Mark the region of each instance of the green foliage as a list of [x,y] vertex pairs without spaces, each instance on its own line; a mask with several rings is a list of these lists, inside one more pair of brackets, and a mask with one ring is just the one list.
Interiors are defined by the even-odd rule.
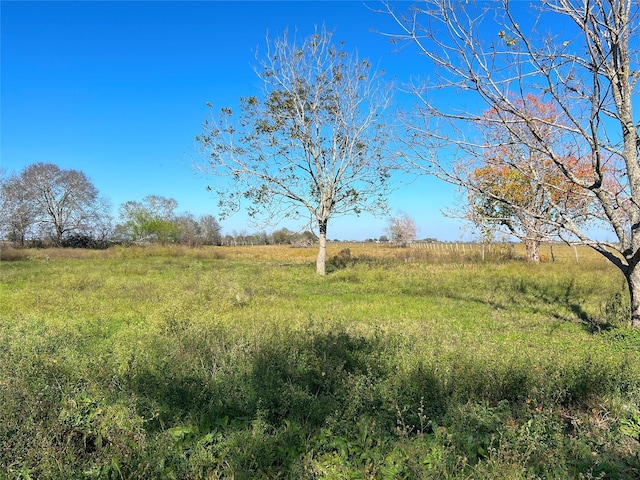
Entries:
[[130,241],[158,242],[164,244],[177,242],[179,234],[179,228],[174,211],[177,207],[177,202],[173,199],[149,195],[142,202],[130,201],[123,204],[120,208],[121,223],[120,228],[122,234]]
[[120,248],[89,258],[24,259],[0,264],[0,461],[0,478],[298,478],[638,478],[640,345],[636,330],[616,329],[594,333],[586,321],[613,292],[615,273],[596,262],[574,266],[570,263],[527,265],[521,262],[460,264],[456,260],[435,262],[378,259],[361,255],[350,245],[349,261],[325,278],[314,275],[305,261],[271,258],[249,260],[168,248]]
[[123,243],[134,243],[143,244],[158,243],[163,245],[180,243],[187,246],[216,245],[220,244],[220,226],[213,216],[207,215],[202,216],[197,220],[190,214],[175,215],[175,210],[178,204],[174,199],[153,195],[147,195],[142,202],[132,201],[125,202],[120,208],[120,223],[116,228],[116,239]]

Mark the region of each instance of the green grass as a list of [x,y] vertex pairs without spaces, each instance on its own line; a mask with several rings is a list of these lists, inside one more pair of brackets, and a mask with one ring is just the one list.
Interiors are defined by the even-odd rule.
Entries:
[[[259,247],[203,249],[112,249],[105,252],[41,251],[11,252],[11,262],[0,262],[0,478],[238,478],[638,478],[640,474],[640,334],[618,326],[619,319],[605,317],[624,310],[622,278],[601,259],[583,253],[578,264],[571,254],[557,262],[532,265],[519,261],[480,261],[475,255],[444,255],[351,245],[351,259],[330,265],[327,278],[316,276],[312,250]],[[330,245],[332,257],[345,245]]]

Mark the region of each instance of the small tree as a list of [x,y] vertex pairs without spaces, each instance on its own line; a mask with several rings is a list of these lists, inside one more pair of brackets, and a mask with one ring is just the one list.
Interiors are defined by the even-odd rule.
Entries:
[[199,218],[198,222],[200,233],[202,236],[202,241],[204,245],[220,245],[222,240],[221,233],[221,227],[217,220],[211,215],[204,215]]
[[192,213],[184,213],[175,217],[174,222],[177,228],[176,241],[182,245],[193,247],[201,246],[203,243],[203,239],[201,233],[200,225]]
[[158,242],[162,244],[178,242],[180,235],[180,230],[175,211],[178,205],[176,200],[156,195],[147,195],[142,202],[129,201],[120,206],[120,230],[130,242]]
[[391,242],[395,244],[398,247],[404,248],[417,237],[417,228],[414,220],[407,213],[402,213],[396,217],[389,218],[388,225],[385,230],[388,234]]
[[379,214],[385,213],[390,165],[384,154],[386,129],[381,115],[389,102],[388,89],[381,84],[380,74],[372,70],[370,63],[342,50],[332,43],[332,33],[323,28],[304,40],[292,39],[287,33],[273,41],[267,40],[266,52],[258,58],[257,74],[264,86],[262,97],[251,96],[241,99],[240,115],[234,115],[231,109],[223,108],[218,119],[213,118],[204,124],[204,131],[197,139],[207,159],[200,169],[218,179],[225,177],[231,181],[217,188],[223,215],[236,211],[242,200],[250,202],[249,214],[271,224],[285,217],[296,218],[306,216],[318,228],[319,249],[316,264],[318,274],[325,274],[327,230],[330,219],[340,215],[368,212]]
[[[528,261],[540,262],[539,247],[542,242],[556,236],[557,227],[544,219],[558,219],[562,215],[571,216],[575,224],[582,224],[586,219],[591,198],[582,194],[576,186],[565,177],[561,169],[548,157],[541,153],[541,142],[558,144],[561,140],[558,129],[553,127],[561,115],[553,103],[545,102],[535,95],[526,95],[524,99],[513,98],[512,102],[539,122],[536,139],[530,138],[525,144],[518,139],[528,136],[528,130],[520,118],[494,108],[484,113],[485,123],[482,134],[488,146],[480,159],[473,159],[458,167],[460,177],[465,179],[466,205],[462,210],[462,216],[473,223],[482,232],[492,228],[516,237],[524,244]],[[572,157],[563,159],[563,164],[578,176],[588,175],[589,169],[588,160]],[[503,121],[507,120],[510,129],[505,129]]]
[[295,236],[295,232],[290,231],[287,227],[274,231],[271,235],[272,243],[278,245],[286,244],[290,244],[294,240]]

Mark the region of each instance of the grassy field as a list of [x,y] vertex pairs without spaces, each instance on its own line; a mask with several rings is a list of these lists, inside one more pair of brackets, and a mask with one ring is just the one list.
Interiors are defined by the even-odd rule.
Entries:
[[257,478],[328,479],[537,478],[640,478],[640,334],[622,327],[626,299],[622,275],[588,250],[555,249],[556,261],[531,266],[497,249],[482,260],[477,250],[395,249],[381,244],[329,244],[329,274],[323,278],[314,273],[315,250],[280,247],[114,248],[104,251],[45,250],[3,251],[0,270],[0,478],[252,479]]

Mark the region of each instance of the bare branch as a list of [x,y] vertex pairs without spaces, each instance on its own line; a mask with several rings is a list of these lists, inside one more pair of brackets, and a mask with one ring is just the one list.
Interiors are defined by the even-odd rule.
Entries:
[[[385,11],[398,24],[398,34],[388,33],[395,42],[416,44],[434,76],[426,85],[413,89],[422,106],[402,118],[407,131],[398,149],[415,172],[433,174],[466,190],[471,199],[484,199],[513,218],[520,218],[537,225],[536,230],[551,232],[568,243],[589,245],[615,264],[627,278],[632,294],[633,324],[640,325],[640,236],[640,208],[639,121],[633,110],[640,69],[640,4],[633,0],[544,0],[528,12],[519,4],[505,0],[484,10],[486,3],[427,0],[403,15],[386,4]],[[487,155],[498,149],[524,149],[553,167],[563,182],[552,181],[542,172],[503,158],[499,163],[534,187],[530,192],[547,199],[545,204],[523,203],[503,191],[477,184],[472,173],[486,166]],[[536,115],[526,109],[526,98],[531,94],[552,105],[557,114],[553,116]],[[595,227],[608,229],[617,241],[606,241],[591,235]],[[487,128],[502,131],[502,136],[487,137],[482,134]],[[504,218],[490,213],[486,217],[495,222]],[[514,226],[507,223],[502,226],[513,234]],[[482,117],[487,110],[496,113],[488,119]],[[570,209],[566,201],[582,207]]]
[[202,135],[197,138],[207,162],[199,168],[215,178],[226,177],[231,181],[217,189],[223,214],[233,212],[244,202],[248,203],[249,214],[272,224],[284,218],[311,217],[318,228],[321,247],[318,263],[318,273],[324,273],[323,251],[328,221],[333,217],[366,211],[376,214],[385,214],[389,172],[392,166],[386,151],[386,135],[381,115],[390,103],[389,88],[382,83],[382,73],[374,70],[368,61],[341,49],[332,42],[332,33],[323,28],[302,41],[286,33],[273,41],[267,38],[264,54],[258,54],[255,70],[263,85],[261,96],[241,99],[240,114],[235,116],[228,107],[221,110],[219,118],[206,121]]

